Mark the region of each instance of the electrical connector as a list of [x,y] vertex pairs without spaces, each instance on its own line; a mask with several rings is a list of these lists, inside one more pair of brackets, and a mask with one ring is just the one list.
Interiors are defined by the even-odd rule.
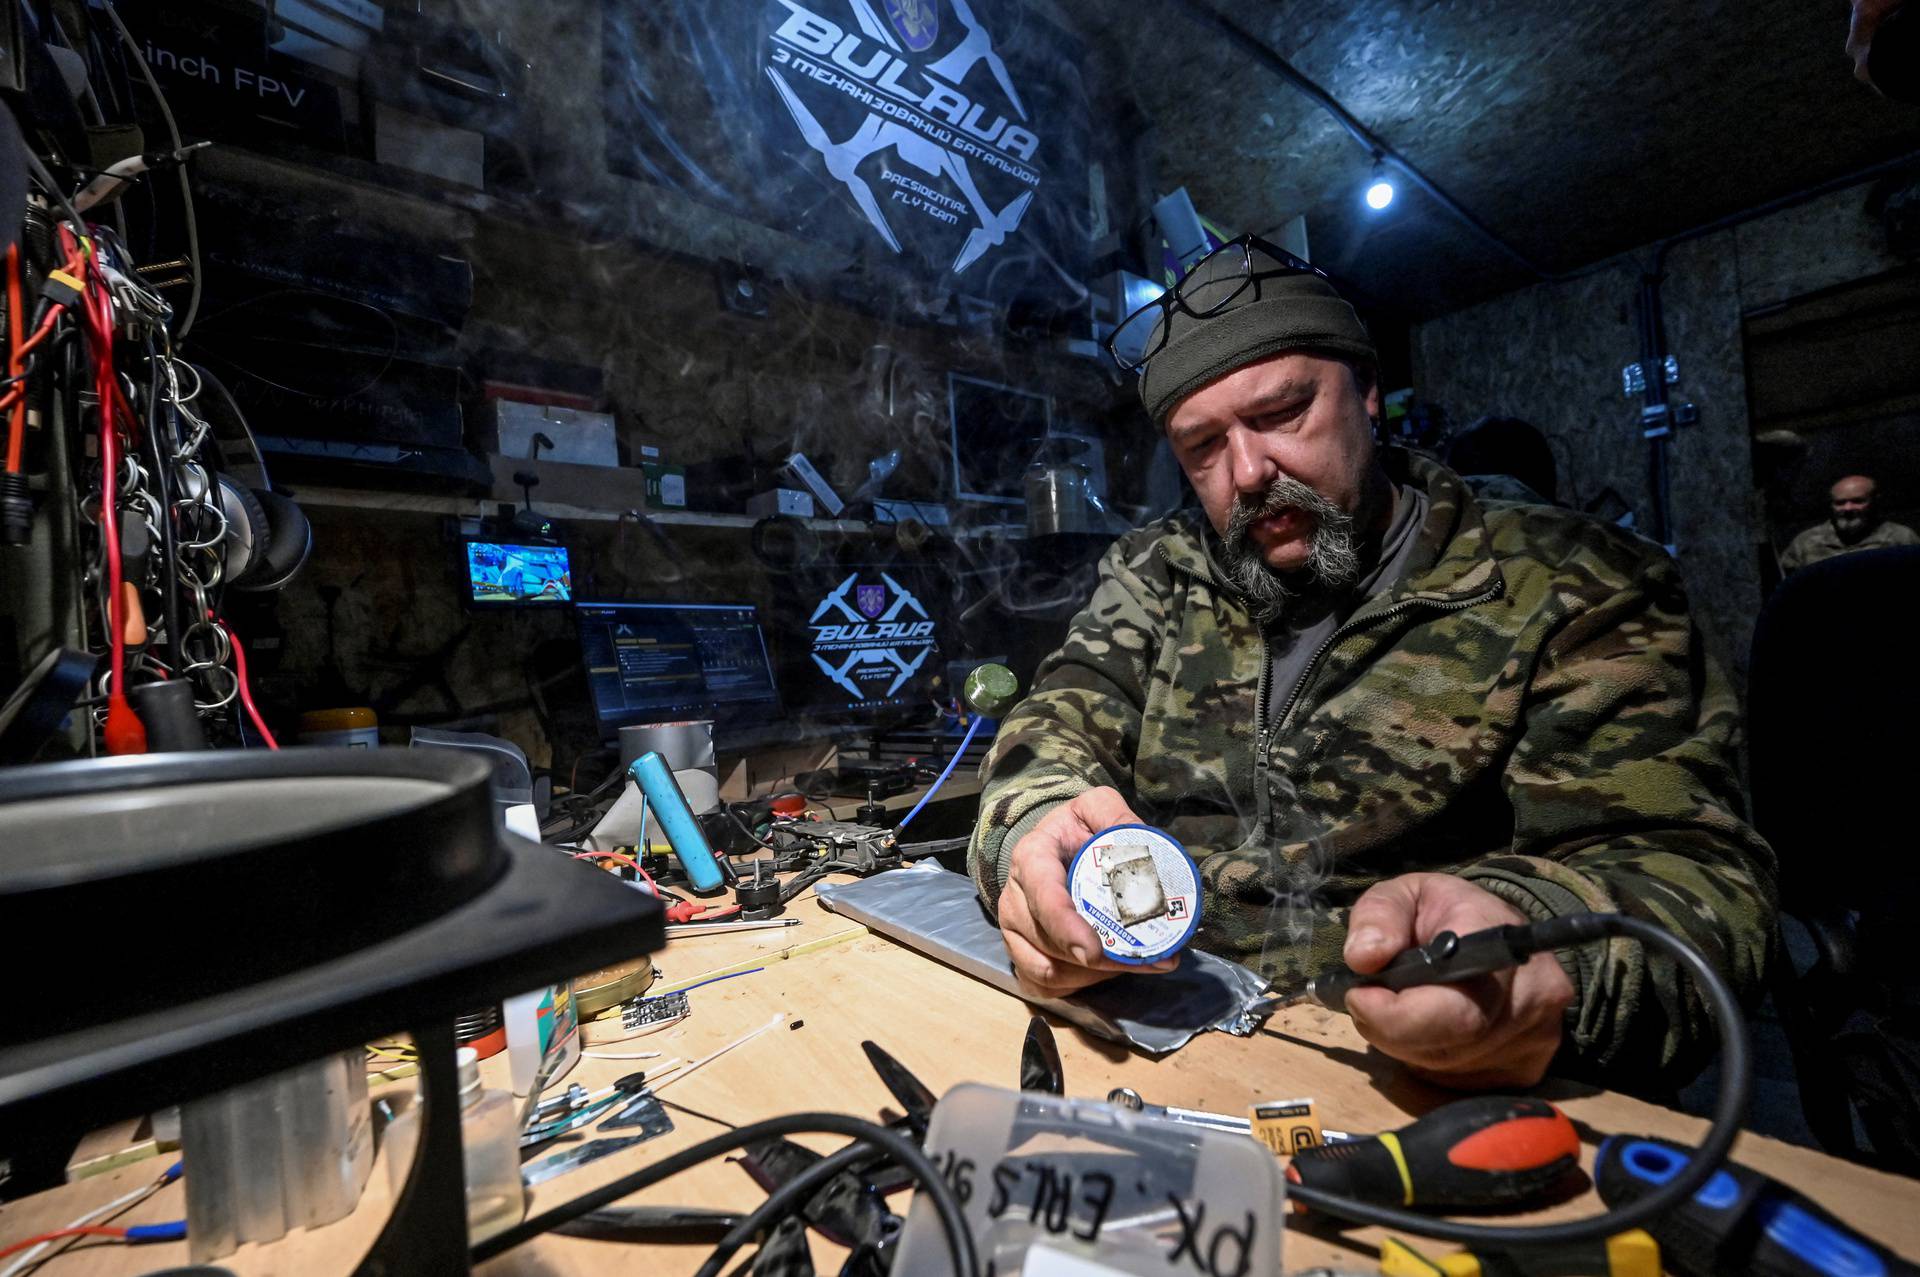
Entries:
[[49,272],[40,286],[40,295],[55,304],[67,307],[74,307],[80,302],[83,291],[82,281],[59,268]]
[[0,474],[0,542],[9,545],[26,545],[30,543],[33,508],[26,476],[15,473]]

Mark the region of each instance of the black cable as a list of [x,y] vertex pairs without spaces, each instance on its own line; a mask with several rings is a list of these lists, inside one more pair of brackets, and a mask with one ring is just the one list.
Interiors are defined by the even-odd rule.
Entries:
[[717,1277],[728,1259],[750,1240],[766,1231],[771,1223],[791,1213],[806,1202],[826,1182],[872,1156],[870,1150],[857,1142],[824,1158],[773,1191],[762,1204],[733,1227],[720,1241],[696,1273],[694,1277]]
[[[1652,1193],[1630,1205],[1576,1221],[1521,1227],[1507,1227],[1438,1220],[1406,1210],[1358,1201],[1293,1183],[1288,1186],[1289,1197],[1303,1205],[1340,1218],[1464,1245],[1503,1247],[1554,1246],[1607,1238],[1640,1225],[1683,1204],[1719,1170],[1740,1130],[1751,1088],[1752,1066],[1744,1021],[1735,998],[1718,972],[1694,949],[1664,929],[1641,919],[1620,914],[1585,914],[1550,920],[1540,926],[1589,918],[1601,935],[1625,937],[1665,952],[1687,970],[1705,994],[1720,1033],[1722,1045],[1721,1092],[1708,1133],[1684,1170]],[[1543,947],[1568,947],[1566,943],[1549,943]]]
[[590,832],[603,817],[597,813],[582,821],[577,821],[569,827],[557,832],[552,826],[541,829],[541,842],[557,845],[568,843],[572,840]]
[[900,844],[898,849],[902,859],[908,861],[917,860],[967,849],[971,841],[971,836],[960,836],[917,843]]
[[[196,213],[185,162],[182,158],[177,165],[183,209],[183,219],[187,240],[186,256],[190,264],[191,286],[187,307],[174,334],[175,342],[183,341],[191,330],[200,304],[202,289],[202,273]],[[132,55],[158,107],[169,136],[170,143],[176,156],[184,147],[184,142],[171,108],[136,39],[120,17],[112,0],[103,0],[105,11]]]
[[762,848],[779,854],[780,849],[771,842],[759,836],[737,809],[737,804],[727,802],[724,807],[728,815],[749,839]]
[[[579,797],[584,801],[590,802],[601,797],[610,789],[625,779],[629,773],[625,767],[616,767],[592,789]],[[569,798],[575,797],[570,793]]]
[[60,185],[32,149],[27,147],[24,153],[30,172],[48,193],[65,215],[76,235],[86,237],[89,233],[86,222],[74,208]]
[[[617,783],[625,779],[628,774],[625,769],[617,768],[591,791],[583,795],[567,794],[562,800],[571,812],[559,820],[550,820],[541,828],[541,840],[553,843],[564,843],[584,833],[590,832],[606,814],[592,809],[592,804]],[[592,813],[585,816],[578,814],[584,809]],[[554,833],[564,825],[568,825],[564,832]]]
[[838,1134],[869,1144],[900,1162],[934,1203],[948,1245],[955,1277],[979,1277],[977,1251],[956,1196],[924,1152],[908,1138],[871,1122],[841,1114],[801,1113],[759,1121],[690,1147],[531,1218],[472,1248],[471,1259],[477,1265],[560,1225],[644,1189],[686,1169],[764,1139],[807,1133]]

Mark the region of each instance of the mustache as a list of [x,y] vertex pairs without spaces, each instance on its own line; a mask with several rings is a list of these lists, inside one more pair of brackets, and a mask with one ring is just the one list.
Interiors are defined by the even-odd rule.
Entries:
[[1306,484],[1289,476],[1279,476],[1254,500],[1247,494],[1238,495],[1229,513],[1226,541],[1230,544],[1243,544],[1253,523],[1288,509],[1296,509],[1312,517],[1318,527],[1337,525],[1349,517],[1338,506]]
[[1308,559],[1297,580],[1324,588],[1343,588],[1358,578],[1361,566],[1353,516],[1304,483],[1283,475],[1255,498],[1241,493],[1230,510],[1223,540],[1228,578],[1245,599],[1253,616],[1263,625],[1275,621],[1287,610],[1297,588],[1269,568],[1248,534],[1253,523],[1287,509],[1297,509],[1314,519]]

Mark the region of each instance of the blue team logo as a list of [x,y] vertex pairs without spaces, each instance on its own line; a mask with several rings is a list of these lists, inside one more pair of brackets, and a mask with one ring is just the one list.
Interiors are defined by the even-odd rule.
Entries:
[[820,671],[855,701],[896,696],[935,650],[934,624],[924,607],[888,573],[882,572],[880,584],[860,584],[857,572],[848,576],[819,602],[809,621],[814,635],[811,655]]
[[933,44],[939,30],[937,0],[884,0],[884,6],[892,26],[912,52],[923,52]]

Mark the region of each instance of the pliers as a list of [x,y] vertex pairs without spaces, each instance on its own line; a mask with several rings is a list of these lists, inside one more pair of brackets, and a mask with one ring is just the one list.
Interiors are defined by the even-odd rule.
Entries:
[[[666,911],[666,919],[669,924],[682,924],[696,921],[705,922],[717,921],[739,913],[739,904],[729,904],[716,909],[713,905],[693,900],[682,900],[669,905]],[[714,912],[708,913],[711,908]]]

